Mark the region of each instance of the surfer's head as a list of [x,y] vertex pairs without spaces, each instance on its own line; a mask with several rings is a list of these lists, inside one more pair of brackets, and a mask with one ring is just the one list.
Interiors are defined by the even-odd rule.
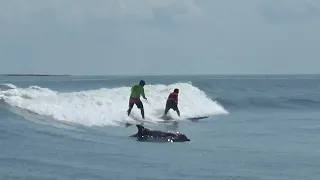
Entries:
[[178,93],[177,94],[179,93],[179,89],[175,88],[177,89],[174,89],[174,93]]
[[142,86],[146,85],[145,84],[145,81],[144,80],[140,80],[140,83],[138,83]]

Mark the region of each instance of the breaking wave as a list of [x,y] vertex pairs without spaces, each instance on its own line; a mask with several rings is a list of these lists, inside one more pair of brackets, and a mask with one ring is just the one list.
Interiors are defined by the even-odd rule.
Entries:
[[[31,86],[27,88],[19,88],[11,84],[2,84],[0,87],[0,97],[5,105],[11,108],[16,108],[15,113],[21,115],[19,112],[37,115],[39,117],[44,117],[48,121],[60,121],[68,123],[74,123],[89,126],[103,126],[107,125],[116,126],[123,122],[133,121],[133,117],[128,117],[126,113],[128,106],[128,98],[130,91],[130,87],[106,88],[100,89],[66,93],[62,93],[46,88],[35,86]],[[198,116],[207,116],[223,114],[229,114],[224,108],[215,101],[211,100],[202,90],[187,83],[176,83],[169,85],[145,85],[145,92],[148,100],[142,99],[145,109],[146,119],[155,120],[159,119],[163,112],[167,96],[175,88],[180,88],[179,99],[179,106],[181,114],[181,118],[186,118]],[[140,110],[135,107],[132,111],[132,116],[140,119]],[[169,116],[178,118],[174,111],[169,111]]]

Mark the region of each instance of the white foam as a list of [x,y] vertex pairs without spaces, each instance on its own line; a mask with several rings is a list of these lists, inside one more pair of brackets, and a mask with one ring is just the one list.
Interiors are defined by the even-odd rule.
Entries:
[[11,89],[13,89],[17,88],[15,85],[7,83],[3,83],[5,84],[0,84],[0,91]]
[[[126,112],[128,107],[128,97],[130,93],[130,87],[124,87],[108,89],[106,88],[95,90],[67,93],[61,93],[45,88],[34,86],[27,88],[16,88],[0,92],[0,98],[10,105],[24,109],[43,116],[47,116],[55,119],[61,121],[76,123],[89,126],[95,125],[99,126],[108,125],[118,125],[118,122],[130,121],[132,118],[127,116]],[[180,88],[179,99],[179,107],[181,114],[181,118],[200,116],[224,114],[229,114],[226,110],[216,102],[207,97],[205,93],[197,88],[188,83],[178,83],[169,85],[145,85],[145,91],[148,101],[142,99],[145,109],[145,115],[147,119],[158,120],[163,113],[167,96],[175,88]],[[141,118],[140,111],[135,105],[132,111],[132,115]],[[176,112],[170,110],[169,115],[173,117],[177,117]]]

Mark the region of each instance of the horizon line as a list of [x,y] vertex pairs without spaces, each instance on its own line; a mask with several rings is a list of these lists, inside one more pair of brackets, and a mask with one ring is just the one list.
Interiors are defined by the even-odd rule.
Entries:
[[56,74],[30,73],[7,73],[5,74],[0,74],[0,76],[269,76],[283,76],[302,75],[320,75],[320,73],[281,73],[283,74],[277,73],[241,73],[243,74],[237,73],[232,73],[226,74],[228,73],[222,74],[211,74],[207,73],[203,74]]

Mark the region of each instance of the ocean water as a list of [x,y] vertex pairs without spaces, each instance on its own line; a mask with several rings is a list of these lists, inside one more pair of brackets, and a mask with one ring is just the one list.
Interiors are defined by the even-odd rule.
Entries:
[[[172,179],[262,180],[320,180],[320,75],[277,76],[272,76],[104,76],[58,76],[36,77],[0,76],[0,180],[19,179],[57,179],[61,180],[70,179],[110,180],[115,179],[168,180]],[[126,122],[134,123],[140,116],[140,112],[135,106],[130,117],[126,115],[130,86],[136,83],[143,78],[147,83],[145,90],[148,101],[143,100],[147,120],[157,120],[163,112],[166,98],[175,87],[180,89],[179,107],[181,112],[181,119],[171,110],[169,115],[180,120],[176,128],[166,124],[144,123],[146,128],[168,131],[179,131],[186,134],[192,140],[189,142],[169,143],[140,142],[128,136],[137,133],[137,128],[133,126],[125,127]],[[193,122],[184,119],[188,117],[204,116],[209,114],[209,118]]]

